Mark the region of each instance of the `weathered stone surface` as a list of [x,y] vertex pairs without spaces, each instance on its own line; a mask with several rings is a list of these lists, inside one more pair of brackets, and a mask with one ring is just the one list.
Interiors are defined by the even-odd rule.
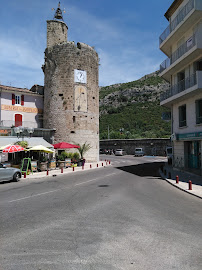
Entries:
[[[45,63],[43,67],[45,77],[44,86],[44,128],[53,128],[56,130],[55,135],[55,143],[63,141],[82,144],[86,142],[90,144],[92,148],[88,152],[85,157],[89,161],[97,161],[99,157],[99,99],[98,76],[98,55],[93,48],[83,43],[79,43],[75,46],[74,42],[70,42],[64,41],[65,37],[63,30],[63,21],[54,25],[49,21],[46,23],[51,24],[51,27],[47,27],[47,31],[51,33],[47,33],[47,47],[45,51]],[[76,111],[74,106],[75,100],[74,90],[77,85],[83,85],[87,90],[87,112]],[[74,82],[74,69],[83,70],[87,71],[87,83],[85,84]],[[61,35],[62,39],[58,40]],[[61,27],[57,24],[61,23]],[[52,30],[56,27],[55,31]]]

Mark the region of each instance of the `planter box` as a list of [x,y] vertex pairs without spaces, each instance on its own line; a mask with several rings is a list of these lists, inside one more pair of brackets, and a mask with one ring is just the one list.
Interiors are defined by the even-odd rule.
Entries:
[[41,171],[47,171],[47,166],[48,168],[47,164],[48,166],[48,162],[41,162],[39,165]]
[[58,166],[60,169],[65,167],[65,161],[58,161],[57,164],[58,162]]

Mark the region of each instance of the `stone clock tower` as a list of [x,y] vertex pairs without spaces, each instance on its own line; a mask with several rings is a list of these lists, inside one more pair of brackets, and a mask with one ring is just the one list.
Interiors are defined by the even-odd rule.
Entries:
[[44,128],[56,129],[54,143],[65,141],[66,142],[76,144],[76,143],[83,144],[86,142],[91,145],[91,149],[85,155],[86,160],[90,162],[96,162],[99,158],[99,99],[98,76],[98,55],[92,47],[83,43],[77,43],[77,45],[73,42],[67,41],[67,34],[68,26],[63,22],[62,13],[59,3],[53,20],[47,20],[47,47],[45,51],[45,62],[43,66],[44,76]]

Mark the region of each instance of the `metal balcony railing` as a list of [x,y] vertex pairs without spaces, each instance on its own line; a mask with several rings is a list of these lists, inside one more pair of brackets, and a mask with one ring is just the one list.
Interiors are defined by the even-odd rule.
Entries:
[[170,58],[167,58],[167,59],[163,61],[160,65],[160,74],[162,72],[170,66]]
[[24,121],[20,122],[20,121],[2,120],[0,122],[0,127],[11,127],[22,126],[27,128],[28,127],[37,128],[41,128],[43,127],[42,122],[43,121],[41,121],[37,123],[36,122]]
[[196,44],[196,38],[194,34],[192,37],[191,37],[179,47],[176,51],[172,53],[170,58],[168,58],[161,63],[160,68],[160,72],[164,71],[166,69],[172,64],[176,61],[187,52],[193,48]]
[[173,53],[172,52],[170,64],[174,63],[177,60],[192,48],[196,45],[196,39],[194,34],[191,38],[190,38],[185,42]]
[[183,80],[182,80],[178,83],[168,88],[165,92],[161,93],[160,98],[160,100],[161,102],[181,92],[182,92],[187,89],[196,85],[197,81],[196,77],[196,73],[195,73],[188,77]]
[[184,19],[187,15],[187,14],[191,12],[192,8],[193,10],[195,6],[195,0],[190,0],[180,11],[177,16],[173,19],[169,25],[164,31],[161,35],[159,39],[159,43],[161,46],[161,44],[169,35],[169,34],[173,32],[176,28]]

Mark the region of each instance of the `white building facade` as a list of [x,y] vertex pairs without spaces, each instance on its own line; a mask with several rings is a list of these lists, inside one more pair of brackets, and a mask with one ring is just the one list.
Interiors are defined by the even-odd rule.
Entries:
[[1,107],[0,114],[0,135],[10,135],[12,127],[16,127],[23,126],[21,127],[39,128],[43,128],[43,96],[41,92],[41,94],[36,92],[37,86],[33,87],[31,90],[20,88],[13,87],[9,86],[0,85],[0,109]]
[[160,50],[166,54],[168,58],[160,65],[160,76],[170,83],[170,88],[165,90],[161,95],[161,105],[171,108],[172,124],[173,160],[173,166],[182,168],[196,173],[202,175],[201,155],[202,145],[202,0],[175,0],[164,15],[169,20],[169,25],[160,37]]

